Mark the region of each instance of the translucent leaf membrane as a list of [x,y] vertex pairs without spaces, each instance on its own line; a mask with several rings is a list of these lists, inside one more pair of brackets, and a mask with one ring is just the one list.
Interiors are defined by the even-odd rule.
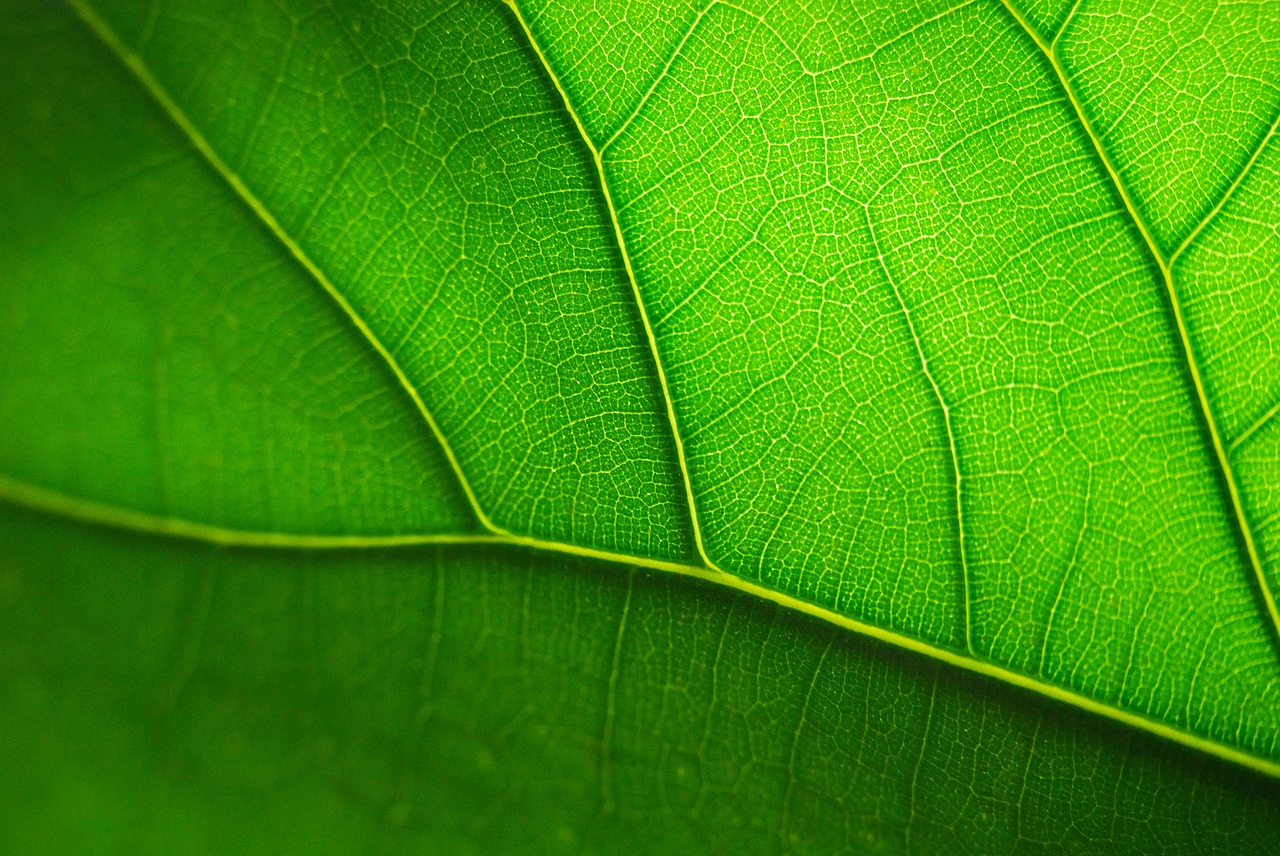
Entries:
[[1280,311],[1274,299],[1280,259],[1280,205],[1280,142],[1274,129],[1216,216],[1176,262],[1176,276],[1185,293],[1196,348],[1206,355],[1204,367],[1206,382],[1218,410],[1223,435],[1274,590],[1280,587],[1280,490],[1280,421],[1275,419],[1280,401]]
[[[1240,737],[1264,755],[1277,752],[1275,629],[1240,538],[1243,521],[1229,500],[1163,275],[1164,251],[1146,241],[1153,228],[1123,200],[1149,193],[1114,181],[1129,174],[1128,150],[1109,150],[1080,113],[1068,66],[1045,52],[1045,38],[998,2],[866,13],[839,38],[814,38],[816,23],[842,15],[803,5],[710,4],[664,59],[601,156],[683,428],[691,482],[711,557],[721,568],[850,616],[954,647],[1232,743]],[[612,28],[541,9],[535,19],[552,72],[619,61],[577,49],[581,27]],[[1231,148],[1212,167],[1240,172],[1247,161]],[[1198,70],[1207,88],[1226,72],[1215,65]],[[1184,157],[1186,170],[1211,169]],[[1224,312],[1197,327],[1226,323]]]
[[[151,533],[93,531],[15,512],[0,538],[0,683],[8,837],[21,852],[49,829],[114,850],[368,848],[831,851],[1270,851],[1275,788],[1207,757],[1280,770],[1276,540],[1275,175],[1274,17],[1265,6],[925,3],[530,4],[159,3],[75,2],[74,14],[13,3],[3,6],[0,115],[0,422],[0,496]],[[470,547],[370,549],[405,537],[468,540]],[[695,574],[720,586],[649,576],[631,564]],[[1121,722],[1108,724],[1042,701],[1047,694]],[[854,636],[847,629],[932,654],[927,661]],[[1003,678],[963,677],[937,660]],[[1146,730],[1200,750],[1156,744]]]
[[1113,154],[1162,252],[1171,255],[1228,190],[1276,120],[1280,105],[1280,20],[1272,3],[1218,6],[1210,3],[1145,2],[1135,5],[1108,0],[1081,4],[1059,38],[1059,53],[1105,145]]
[[[472,3],[389,11],[381,4],[320,6],[190,2],[148,12],[132,2],[94,7],[225,162],[351,305],[425,400],[485,513],[497,525],[520,534],[575,543],[585,547],[680,559],[693,553],[682,484],[649,349],[590,162],[550,84],[501,7]],[[252,46],[239,36],[256,33]]]

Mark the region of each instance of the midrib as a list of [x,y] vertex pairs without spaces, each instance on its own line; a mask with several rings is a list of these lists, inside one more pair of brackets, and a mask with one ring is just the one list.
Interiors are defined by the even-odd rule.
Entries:
[[[481,508],[450,447],[421,398],[397,363],[351,306],[220,157],[135,55],[123,45],[103,19],[83,0],[68,0],[73,9],[161,106],[192,144],[300,263],[337,302],[390,366],[424,417],[451,464],[479,521],[489,531],[479,534],[333,536],[247,531],[158,516],[67,495],[0,476],[0,501],[96,525],[235,548],[257,549],[346,550],[478,545],[520,548],[575,556],[693,577],[778,604],[792,611],[977,674],[981,674],[1279,779],[1280,763],[978,658],[857,620],[800,599],[717,570],[708,560],[706,566],[676,563],[521,536],[496,527]],[[1055,58],[1046,50],[1063,86],[1161,270],[1176,305],[1170,274],[1096,137],[1092,133]],[[513,9],[591,152],[606,196],[609,192],[598,153],[513,1],[504,0]],[[1179,313],[1178,319],[1204,414],[1220,449],[1221,445]],[[696,514],[671,400],[663,377],[662,385],[679,454],[692,516]],[[1275,607],[1253,550],[1251,533],[1244,536],[1277,627]],[[614,228],[633,285],[637,287],[611,198],[608,202]],[[1221,458],[1243,532],[1248,533],[1228,464]],[[655,340],[637,288],[636,297],[659,371]],[[1042,50],[1045,45],[1006,2],[1000,0]],[[696,540],[705,561],[699,532]]]
[[855,619],[729,574],[705,568],[579,547],[575,545],[511,535],[323,536],[237,530],[152,515],[72,497],[0,476],[0,501],[83,523],[155,536],[171,537],[233,549],[314,550],[366,550],[375,549],[501,547],[532,550],[637,567],[694,578],[773,603],[785,609],[970,672],[991,678],[1258,772],[1280,780],[1280,763],[1063,687],[969,655]]

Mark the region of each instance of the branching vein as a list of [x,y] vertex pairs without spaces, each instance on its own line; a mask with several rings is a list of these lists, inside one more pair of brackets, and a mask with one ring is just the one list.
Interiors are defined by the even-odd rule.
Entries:
[[587,549],[574,545],[507,534],[378,536],[327,536],[248,532],[161,517],[72,497],[0,476],[0,502],[94,525],[243,549],[351,550],[426,547],[502,546],[592,559],[696,578],[765,601],[835,626],[970,672],[995,679],[1279,779],[1280,764],[1154,719],[965,653],[855,619],[778,591],[714,569]]
[[[921,362],[942,408],[951,447],[965,589],[966,652],[951,649],[852,618],[738,577],[720,572],[707,556],[674,403],[603,164],[603,153],[641,110],[711,5],[704,8],[633,112],[603,145],[598,146],[587,132],[569,96],[514,0],[506,1],[591,155],[619,250],[648,341],[673,438],[701,565],[662,561],[518,535],[496,526],[483,511],[450,445],[416,389],[390,353],[346,299],[215,150],[145,66],[85,0],[70,0],[71,6],[159,104],[192,145],[340,307],[388,365],[438,440],[472,509],[487,532],[358,536],[335,536],[246,531],[155,515],[71,496],[0,476],[0,501],[98,525],[234,548],[311,550],[408,548],[432,545],[496,545],[592,559],[699,578],[824,621],[839,627],[974,673],[985,675],[1278,778],[1280,764],[974,656],[969,638],[969,576],[965,563],[960,471],[948,407],[920,349]],[[1280,615],[1265,575],[1227,455],[1280,409],[1277,404],[1227,449],[1224,444],[1210,405],[1174,283],[1173,264],[1228,202],[1280,127],[1280,114],[1224,195],[1169,256],[1163,256],[1087,116],[1057,54],[1058,32],[1048,44],[1007,0],[999,1],[1047,58],[1069,103],[1159,270],[1168,295],[1187,368],[1255,578],[1275,628],[1280,634]],[[614,653],[615,671],[625,625],[625,611]],[[612,727],[612,709],[606,713],[605,744]]]
[[929,361],[909,310],[888,267],[871,219],[869,209],[864,207],[867,228],[883,274],[891,288],[905,320],[924,374],[937,401],[942,414],[948,443],[949,455],[954,482],[954,498],[958,545],[962,579],[964,634],[965,645],[969,652],[974,654],[971,613],[972,609],[971,584],[966,552],[963,506],[963,483],[952,420],[952,412],[930,367]]
[[[1167,258],[1163,255],[1089,118],[1058,56],[1056,44],[1050,45],[1043,40],[1008,0],[999,0],[1007,11],[1048,60],[1066,97],[1158,269],[1168,297],[1181,349],[1203,421],[1226,489],[1236,525],[1245,549],[1247,560],[1269,617],[1275,643],[1280,646],[1280,611],[1266,575],[1224,441],[1211,406],[1175,284],[1172,269],[1173,260],[1225,203],[1225,197],[1193,231],[1173,255]],[[1261,145],[1228,191],[1227,197],[1233,192],[1262,149]],[[1267,139],[1276,131],[1274,122]]]
[[69,0],[71,6],[91,30],[127,68],[187,138],[193,147],[226,182],[294,258],[320,285],[341,308],[355,326],[387,364],[426,422],[432,434],[441,447],[473,511],[483,526],[496,533],[500,532],[484,512],[454,452],[418,391],[390,352],[349,302],[218,153],[151,73],[141,58],[129,49],[109,26],[85,0]]
[[662,394],[683,481],[695,544],[700,557],[707,568],[718,570],[708,555],[704,543],[684,447],[672,398],[660,355],[655,334],[641,293],[603,165],[601,148],[596,146],[577,113],[567,92],[514,0],[504,0],[513,13],[550,81],[558,92],[566,109],[591,156],[603,197],[608,210],[614,235],[643,325]]

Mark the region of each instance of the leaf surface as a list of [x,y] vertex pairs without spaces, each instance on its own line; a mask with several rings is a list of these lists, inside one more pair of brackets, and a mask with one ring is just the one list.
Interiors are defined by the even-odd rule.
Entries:
[[[1269,7],[958,4],[848,10],[844,4],[602,4],[591,16],[561,3],[430,5],[422,9],[171,1],[149,8],[105,0],[62,11],[7,2],[0,63],[14,83],[0,100],[0,261],[13,283],[0,296],[0,493],[16,503],[151,534],[108,534],[40,520],[7,528],[12,653],[83,617],[97,630],[14,666],[15,724],[69,759],[40,774],[50,818],[77,787],[101,794],[106,758],[128,758],[129,796],[101,806],[103,823],[161,823],[135,814],[177,772],[146,760],[161,749],[202,776],[172,809],[207,835],[220,764],[232,795],[288,777],[277,764],[306,771],[287,799],[322,793],[355,839],[443,835],[461,847],[514,833],[484,812],[547,812],[535,849],[728,843],[746,822],[766,849],[1084,849],[1109,834],[1085,809],[1086,790],[1105,795],[1128,848],[1149,851],[1159,792],[1182,849],[1266,843],[1253,820],[1217,827],[1189,808],[1200,786],[1234,819],[1263,816],[1275,786],[1244,793],[1207,753],[1273,776],[1280,768],[1275,539],[1280,513],[1280,361],[1273,346],[1280,190],[1280,17]],[[75,715],[96,685],[114,748],[83,760],[41,720]],[[516,772],[476,771],[468,799],[444,791],[473,773],[441,769],[471,741],[505,753]],[[113,573],[139,594],[137,613],[82,602]],[[346,717],[365,725],[333,767],[321,735]],[[467,732],[462,710],[489,704],[467,681],[511,686]],[[536,777],[549,768],[577,795],[558,808]],[[327,616],[301,604],[332,573]],[[657,579],[628,565],[704,578],[720,587]],[[315,703],[330,722],[297,726],[289,717]],[[291,835],[319,834],[330,822],[313,810]],[[256,747],[238,747],[230,720],[244,715]],[[365,680],[382,681],[383,704],[357,699]],[[177,731],[164,743],[140,727],[155,718]],[[196,606],[151,598],[188,587]],[[132,672],[147,690],[121,692]]]

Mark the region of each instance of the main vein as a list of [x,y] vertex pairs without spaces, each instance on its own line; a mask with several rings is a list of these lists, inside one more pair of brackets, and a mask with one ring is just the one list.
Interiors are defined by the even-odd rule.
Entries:
[[718,570],[710,558],[705,547],[683,442],[656,338],[638,282],[603,165],[602,148],[596,146],[576,110],[568,93],[514,0],[504,0],[522,29],[531,48],[538,58],[545,73],[562,100],[564,107],[590,154],[602,194],[609,214],[614,237],[621,256],[645,333],[664,401],[685,493],[695,545],[701,559],[708,569]]
[[[1280,613],[1261,560],[1226,447],[1209,400],[1174,279],[1172,262],[1226,201],[1221,201],[1183,243],[1172,256],[1166,257],[1161,251],[1132,197],[1089,118],[1058,56],[1057,41],[1047,43],[1008,0],[999,0],[1005,9],[1048,60],[1068,101],[1158,269],[1169,300],[1182,353],[1221,476],[1224,482],[1240,537],[1245,549],[1247,560],[1271,622],[1275,642],[1280,646]],[[1243,172],[1227,193],[1233,191],[1243,177]],[[1245,167],[1246,172],[1257,156],[1256,151]]]
[[246,531],[163,517],[78,498],[0,476],[0,502],[98,526],[211,544],[223,548],[295,550],[358,550],[427,547],[497,546],[598,560],[699,579],[751,597],[763,599],[791,611],[970,672],[1000,681],[1279,779],[1280,762],[1264,758],[1157,720],[979,658],[967,652],[944,647],[856,619],[713,568],[664,561],[591,549],[564,543],[507,534],[446,534],[367,536],[336,536]]

